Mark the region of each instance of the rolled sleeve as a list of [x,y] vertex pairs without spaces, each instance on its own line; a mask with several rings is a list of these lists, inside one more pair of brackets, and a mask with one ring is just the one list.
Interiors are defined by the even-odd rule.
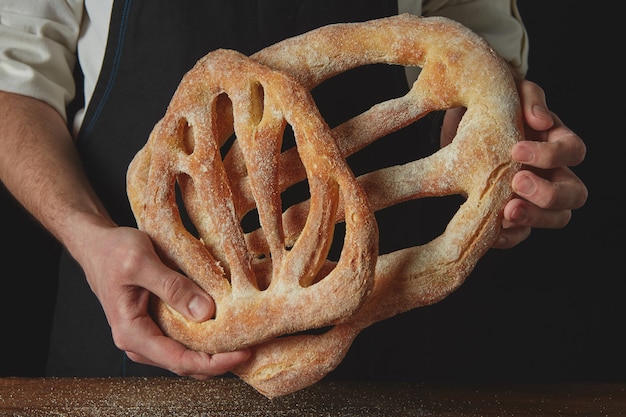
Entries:
[[447,17],[463,24],[484,38],[511,66],[519,76],[525,76],[528,69],[528,39],[526,30],[518,10],[516,0],[432,0],[423,2],[422,15],[427,16],[435,15]]
[[75,95],[75,86],[73,76],[73,70],[76,63],[76,47],[79,34],[84,2],[76,0],[33,1],[15,0],[4,0],[0,15],[0,90],[26,95],[44,101],[56,109],[62,116],[66,118],[66,107]]

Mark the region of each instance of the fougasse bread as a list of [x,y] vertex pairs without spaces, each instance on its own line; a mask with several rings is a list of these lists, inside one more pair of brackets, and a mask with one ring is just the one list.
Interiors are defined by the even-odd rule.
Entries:
[[[158,323],[165,332],[191,348],[211,353],[230,351],[253,345],[280,335],[327,325],[356,311],[372,287],[377,250],[377,226],[365,194],[347,165],[307,90],[290,77],[260,64],[234,50],[216,50],[201,59],[179,85],[163,119],[157,124],[146,145],[134,158],[128,170],[128,194],[139,228],[149,234],[162,257],[173,267],[181,270],[210,294],[217,305],[214,319],[199,323],[188,320],[156,298],[154,308]],[[285,185],[280,161],[283,132],[288,122],[294,129],[299,158],[297,168],[308,181],[310,196],[303,216],[283,219],[281,195]],[[326,259],[338,218],[347,219],[344,248],[336,266],[327,268]],[[244,233],[241,219],[253,209],[257,210],[261,229],[256,233]],[[232,127],[237,138],[229,157],[222,159],[220,150]],[[197,233],[185,227],[176,193],[178,186],[184,207]]]
[[[437,302],[460,286],[499,234],[503,207],[512,198],[511,178],[521,168],[510,156],[512,145],[523,138],[520,104],[512,71],[483,39],[457,22],[444,18],[403,15],[363,22],[332,24],[274,44],[249,57],[225,50],[210,52],[184,77],[166,113],[128,169],[128,195],[140,229],[149,233],[163,258],[203,287],[216,301],[216,317],[204,323],[191,323],[156,299],[154,313],[164,332],[190,347],[213,353],[252,346],[252,359],[234,369],[234,373],[268,398],[289,394],[321,380],[342,361],[356,336],[367,326],[414,308]],[[385,101],[330,130],[307,92],[329,78],[361,65],[382,64],[420,67],[420,75],[406,95]],[[400,166],[393,166],[353,177],[344,158],[375,141],[420,119],[431,112],[459,107],[466,109],[451,144],[428,156]],[[412,199],[458,194],[467,197],[441,235],[424,244],[379,255],[377,247],[377,226],[371,212]],[[312,198],[288,208],[281,205],[280,193],[291,186],[307,179]],[[341,221],[347,225],[340,260],[327,260],[333,225]],[[183,227],[174,196],[177,183],[199,236]],[[280,142],[286,123],[293,127],[298,146],[282,152]],[[245,232],[239,222],[251,210],[258,210],[260,228]],[[223,158],[220,150],[234,129],[236,140]],[[318,334],[300,331],[321,327],[327,330]]]

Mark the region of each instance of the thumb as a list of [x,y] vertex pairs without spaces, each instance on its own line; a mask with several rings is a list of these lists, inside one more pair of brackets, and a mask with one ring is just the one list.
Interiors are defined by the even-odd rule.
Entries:
[[187,277],[170,269],[166,266],[162,265],[161,271],[153,276],[156,282],[151,291],[164,302],[188,319],[194,321],[199,322],[207,320],[213,316],[215,312],[215,304],[212,298],[200,287]]

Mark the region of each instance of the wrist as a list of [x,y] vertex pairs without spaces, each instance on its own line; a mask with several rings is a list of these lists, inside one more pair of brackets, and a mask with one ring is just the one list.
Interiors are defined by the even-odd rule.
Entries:
[[80,211],[67,218],[68,226],[64,229],[64,236],[61,236],[61,241],[68,251],[77,262],[82,265],[89,259],[94,250],[98,250],[98,243],[101,239],[102,234],[119,226],[106,214]]

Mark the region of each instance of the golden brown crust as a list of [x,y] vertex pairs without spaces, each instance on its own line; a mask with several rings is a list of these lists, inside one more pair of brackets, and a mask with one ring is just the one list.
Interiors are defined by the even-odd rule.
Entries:
[[400,64],[421,67],[421,75],[406,96],[383,103],[332,130],[344,157],[389,133],[417,120],[432,111],[462,106],[467,108],[453,143],[428,157],[402,166],[389,168],[364,175],[359,178],[373,209],[377,210],[409,199],[463,193],[468,198],[450,221],[444,234],[426,244],[380,255],[377,263],[374,288],[362,308],[321,335],[298,336],[298,339],[280,338],[256,347],[253,360],[238,367],[234,372],[266,396],[273,397],[288,394],[316,382],[337,366],[360,331],[371,324],[411,309],[439,301],[461,285],[482,255],[491,247],[499,231],[502,209],[511,196],[510,181],[519,167],[510,157],[511,146],[522,138],[521,115],[515,83],[507,66],[482,39],[458,23],[442,18],[426,18],[404,15],[369,22],[331,25],[275,44],[255,54],[253,58],[273,68],[288,72],[310,89],[326,79],[356,66],[374,63]]
[[[205,69],[191,83],[193,94],[176,95],[165,116],[129,169],[129,196],[140,226],[152,236],[164,257],[199,283],[215,298],[218,305],[232,300],[232,307],[222,309],[229,327],[214,339],[205,332],[221,331],[185,321],[161,303],[157,315],[164,330],[193,348],[214,352],[252,345],[253,357],[233,372],[269,398],[284,395],[311,385],[332,371],[341,361],[358,333],[370,324],[417,307],[437,302],[459,287],[498,235],[503,207],[511,197],[510,180],[519,167],[510,157],[511,146],[522,137],[520,104],[514,81],[506,65],[481,38],[457,23],[444,18],[426,18],[404,15],[366,22],[330,25],[278,43],[251,56],[257,63],[255,67],[238,55],[236,71],[230,73],[232,52],[219,71]],[[336,148],[323,141],[329,167],[338,168],[341,175],[325,177],[310,167],[321,162],[318,148],[303,138],[296,149],[278,155],[274,140],[255,148],[254,141],[235,145],[223,162],[215,153],[230,132],[224,125],[234,123],[239,143],[241,131],[258,125],[258,104],[251,95],[230,102],[220,100],[222,90],[214,91],[216,84],[232,97],[240,90],[251,91],[237,82],[252,68],[253,80],[294,77],[298,82],[284,81],[289,87],[275,89],[265,80],[262,88],[291,107],[296,105],[291,96],[296,93],[304,101],[311,99],[299,86],[311,89],[329,77],[371,62],[421,67],[421,74],[407,95],[378,104],[327,133],[324,126],[308,130],[307,134],[333,136]],[[418,120],[429,112],[463,106],[467,109],[452,143],[429,157],[369,173],[354,180],[345,171],[344,158],[384,136]],[[463,193],[467,197],[442,235],[425,244],[375,256],[376,232],[369,213],[410,199]],[[235,265],[249,253],[271,253],[274,266],[286,256],[279,247],[298,238],[307,248],[287,263],[292,269],[302,257],[317,268],[307,276],[312,282],[332,271],[338,280],[325,296],[305,298],[307,303],[317,304],[316,314],[325,313],[324,319],[308,326],[333,325],[330,330],[320,335],[276,336],[297,330],[286,326],[257,330],[265,325],[258,317],[269,317],[280,322],[287,310],[304,308],[300,288],[272,294],[268,290],[276,283],[269,260]],[[333,204],[323,220],[314,215],[321,237],[306,222],[322,206],[322,196],[292,207],[281,216],[275,210],[270,217],[277,226],[278,235],[270,235],[265,226],[237,240],[239,247],[221,247],[218,237],[236,231],[242,215],[265,200],[269,211],[280,206],[278,199],[269,199],[257,182],[271,179],[274,194],[306,178]],[[208,200],[212,210],[231,211],[232,229],[202,235],[202,241],[189,238],[178,224],[168,231],[161,231],[176,217],[171,195],[163,196],[153,188],[164,182],[172,193],[174,176],[179,176],[181,190],[195,196],[185,201],[188,209]],[[181,147],[185,124],[167,119],[190,120],[196,137],[213,134],[213,154],[203,156],[204,166],[220,172],[223,179],[208,188],[195,169],[188,182],[181,168],[171,169],[170,151]],[[353,230],[346,237],[343,256],[350,261],[336,265],[325,260],[330,224],[341,220],[365,230]],[[313,105],[288,113],[283,104],[277,116],[295,126],[319,123],[319,114]],[[205,221],[203,230],[220,230],[227,221],[206,219],[190,210],[191,219]],[[202,102],[192,117],[170,115],[191,103]],[[247,305],[248,298],[232,298],[243,289],[263,301]],[[257,283],[272,283],[267,291],[250,284],[250,271],[257,272]],[[250,106],[253,117],[243,121],[240,106]],[[300,327],[307,327],[310,313],[289,316],[302,319]],[[356,279],[350,273],[357,274],[359,285],[349,285],[338,281]],[[157,217],[161,205],[166,205],[167,216]],[[373,289],[367,284],[375,264]],[[321,287],[328,277],[304,289]],[[188,247],[176,243],[181,237],[189,241]],[[277,301],[290,307],[267,307]],[[186,79],[178,90],[190,88]],[[268,138],[281,129],[272,127]],[[169,145],[163,138],[176,138]],[[273,105],[266,99],[265,109]]]
[[[149,234],[160,254],[173,267],[181,270],[210,294],[216,302],[216,318],[200,323],[189,321],[159,300],[154,303],[156,320],[165,333],[194,349],[214,353],[240,349],[280,335],[327,325],[354,312],[362,303],[371,286],[377,251],[377,226],[365,196],[335,145],[328,128],[318,114],[308,91],[289,77],[265,67],[234,51],[217,50],[204,57],[182,80],[163,119],[157,124],[144,148],[136,155],[128,170],[128,196],[140,229]],[[310,192],[309,211],[302,213],[303,227],[295,234],[286,234],[283,229],[279,178],[282,135],[286,123],[292,124]],[[348,216],[344,248],[335,268],[329,269],[324,265],[332,238],[340,197],[342,202],[341,217]],[[233,121],[241,167],[225,163],[220,155],[221,144]],[[263,238],[247,239],[241,225],[242,217],[254,207],[258,212]],[[185,208],[199,235],[195,236],[183,225],[175,195],[176,182],[180,189]],[[224,116],[231,107],[232,117]]]

